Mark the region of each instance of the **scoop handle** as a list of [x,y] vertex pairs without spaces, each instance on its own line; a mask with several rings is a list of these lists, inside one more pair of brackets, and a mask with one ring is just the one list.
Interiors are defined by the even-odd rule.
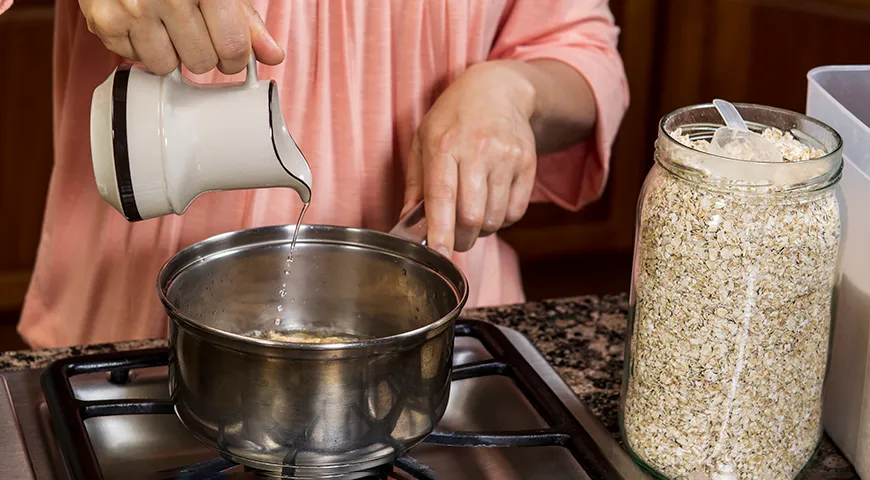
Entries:
[[427,223],[425,213],[425,206],[424,201],[421,201],[399,220],[389,233],[425,246],[427,243]]
[[728,127],[746,131],[748,131],[748,128],[741,116],[732,103],[719,99],[714,99],[712,102],[722,117]]

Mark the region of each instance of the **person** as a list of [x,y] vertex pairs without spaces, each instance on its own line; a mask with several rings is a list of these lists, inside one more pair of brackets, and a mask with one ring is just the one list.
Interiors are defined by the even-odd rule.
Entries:
[[[166,335],[167,321],[155,291],[155,278],[163,263],[180,249],[215,234],[257,226],[294,223],[302,204],[293,190],[267,189],[207,193],[194,201],[187,212],[130,224],[100,198],[94,182],[88,142],[91,93],[121,61],[137,61],[156,73],[169,73],[181,62],[188,77],[198,83],[240,81],[252,50],[257,58],[261,77],[276,79],[288,128],[311,164],[315,187],[305,222],[352,226],[388,231],[407,210],[425,198],[429,246],[451,257],[470,281],[469,307],[524,301],[517,254],[493,233],[521,219],[531,201],[548,201],[574,211],[601,195],[607,175],[611,145],[628,103],[628,88],[617,46],[618,30],[605,0],[81,0],[57,0],[54,49],[54,163],[36,263],[19,322],[19,333],[34,348],[160,337]],[[13,0],[0,0],[0,12],[10,7]]]

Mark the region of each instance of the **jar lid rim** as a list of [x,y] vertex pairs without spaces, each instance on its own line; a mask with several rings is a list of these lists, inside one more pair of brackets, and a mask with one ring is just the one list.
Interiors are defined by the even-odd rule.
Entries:
[[[812,163],[820,163],[838,155],[840,156],[838,163],[842,164],[842,151],[844,146],[843,139],[837,131],[822,121],[804,114],[781,108],[751,103],[732,103],[738,109],[753,109],[766,110],[773,113],[793,116],[815,124],[831,135],[835,142],[835,147],[820,157],[786,163],[792,165],[806,165]],[[659,130],[665,137],[684,148],[729,162],[735,162],[746,165],[765,165],[769,163],[757,161],[732,158],[698,150],[685,145],[673,136],[665,127],[666,122],[676,116],[696,110],[710,109],[715,110],[715,106],[711,103],[705,103],[683,107],[664,115],[659,122]],[[746,122],[749,124],[758,122]]]

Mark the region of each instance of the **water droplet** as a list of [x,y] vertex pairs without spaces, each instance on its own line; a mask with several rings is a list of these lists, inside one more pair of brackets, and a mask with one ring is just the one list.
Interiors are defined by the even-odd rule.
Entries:
[[418,306],[416,309],[416,312],[420,312],[420,308]]
[[406,269],[402,269],[402,274],[403,276],[407,276],[407,272]]
[[277,326],[281,324],[281,320],[280,318],[276,318],[274,323],[275,323],[276,327]]
[[295,298],[291,298],[291,303],[295,303]]
[[278,305],[277,307],[277,311],[279,312],[283,312],[284,308],[283,305]]
[[291,272],[288,270],[284,270],[284,274],[287,275]]

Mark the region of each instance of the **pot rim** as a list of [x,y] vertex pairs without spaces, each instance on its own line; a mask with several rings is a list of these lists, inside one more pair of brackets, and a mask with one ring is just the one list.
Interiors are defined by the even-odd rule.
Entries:
[[[167,298],[168,288],[184,270],[211,257],[224,255],[235,250],[249,248],[258,245],[288,244],[296,225],[285,225],[258,227],[221,233],[192,244],[173,255],[161,268],[157,277],[157,287],[158,295],[171,320],[178,322],[186,327],[224,340],[266,349],[319,351],[364,350],[396,344],[401,344],[421,337],[426,338],[430,332],[438,331],[445,325],[458,318],[468,299],[469,291],[466,275],[449,258],[425,246],[391,234],[361,228],[309,224],[301,226],[297,243],[321,243],[344,244],[377,251],[416,261],[432,271],[452,287],[457,296],[457,305],[438,319],[415,329],[392,335],[345,343],[315,343],[283,342],[251,337],[206,325],[186,315]],[[306,232],[319,233],[340,233],[383,240],[411,251],[407,253],[347,239],[341,240],[306,238]],[[263,235],[283,231],[289,234],[275,236],[270,240],[239,244],[230,248],[219,249],[200,256],[197,250],[238,237],[243,239],[249,236]],[[453,270],[447,274],[440,272],[438,267]],[[459,282],[452,281],[447,275],[458,277]],[[433,261],[425,262],[427,256]]]

